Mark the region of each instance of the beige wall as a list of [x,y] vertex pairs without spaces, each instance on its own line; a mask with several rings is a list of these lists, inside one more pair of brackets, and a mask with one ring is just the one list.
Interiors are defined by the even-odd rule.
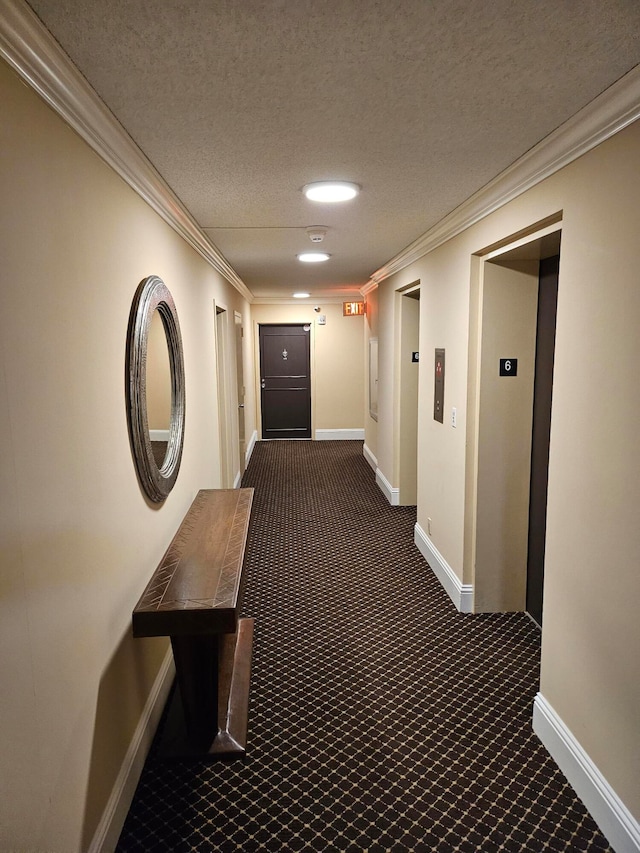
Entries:
[[[1,676],[0,719],[0,849],[76,851],[88,848],[167,648],[166,640],[132,640],[131,611],[199,488],[219,485],[213,300],[243,312],[249,324],[250,311],[237,292],[204,262],[4,65],[0,63],[0,149],[2,287],[0,291],[0,447],[0,523],[2,530],[0,617]],[[186,430],[182,466],[174,489],[162,507],[151,507],[141,493],[130,454],[125,403],[125,352],[128,317],[136,286],[148,274],[159,274],[174,296],[183,336],[186,379]]]
[[[639,621],[637,616],[640,540],[637,509],[640,504],[640,447],[636,427],[640,414],[640,386],[636,376],[640,353],[637,245],[640,226],[640,125],[636,123],[379,286],[381,354],[388,360],[394,325],[393,292],[420,278],[421,286],[421,354],[424,366],[420,376],[418,522],[426,532],[428,516],[432,518],[433,542],[453,572],[466,584],[473,580],[473,566],[464,567],[465,487],[475,460],[467,458],[467,407],[470,305],[476,300],[477,253],[560,213],[563,218],[551,439],[541,691],[635,817],[640,817],[637,722],[640,717]],[[377,453],[379,464],[392,472],[394,377],[388,368],[381,368]],[[446,348],[445,425],[433,421],[433,376],[425,367],[437,346]],[[452,429],[449,419],[452,406],[458,409],[458,427]]]
[[[394,486],[398,486],[397,458],[400,438],[394,415],[398,392],[394,385],[394,330],[399,327],[395,294],[419,280],[420,286],[420,354],[418,424],[418,456],[420,467],[417,486],[419,523],[427,532],[427,517],[432,519],[433,541],[455,571],[462,571],[463,539],[453,519],[464,518],[466,389],[467,369],[467,341],[469,321],[468,287],[470,260],[447,245],[379,284],[379,335],[381,351],[379,394],[378,465],[387,480]],[[445,416],[442,424],[433,419],[434,365],[434,348],[444,348],[446,357]],[[451,427],[451,409],[457,408],[457,429]]]
[[[254,388],[259,400],[259,367],[258,324],[296,323],[311,324],[311,332],[312,430],[355,429],[362,430],[365,392],[365,378],[363,357],[364,317],[343,317],[341,304],[325,303],[321,305],[321,312],[315,313],[313,301],[306,301],[302,304],[252,304],[256,369]],[[326,325],[318,325],[318,314],[326,315]]]

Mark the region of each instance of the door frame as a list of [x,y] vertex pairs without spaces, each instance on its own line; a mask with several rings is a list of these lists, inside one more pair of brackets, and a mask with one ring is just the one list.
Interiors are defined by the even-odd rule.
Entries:
[[[413,364],[408,360],[412,351],[419,351],[420,323],[420,299],[421,281],[417,280],[395,291],[396,345],[394,417],[394,480],[398,487],[397,505],[417,505],[418,461],[418,411],[419,389],[419,364]],[[417,334],[412,328],[417,315]]]
[[234,327],[236,379],[237,398],[238,444],[240,478],[244,473],[246,466],[246,413],[245,409],[246,387],[244,356],[244,319],[241,313],[235,309],[234,314]]
[[[479,462],[482,449],[480,431],[480,409],[482,390],[482,334],[486,263],[500,261],[501,256],[520,250],[524,257],[544,245],[543,241],[562,231],[562,212],[558,213],[473,255],[471,259],[471,275],[470,298],[466,435],[467,441],[466,458],[463,569],[463,583],[472,585],[474,601],[472,612],[526,611],[526,589],[527,555],[526,548],[522,565],[518,563],[513,575],[514,586],[507,596],[509,603],[505,606],[504,590],[499,590],[498,567],[494,565],[478,565],[478,538],[483,532],[483,522],[479,517]],[[529,492],[527,487],[527,523],[529,514]]]
[[235,414],[237,404],[236,383],[232,376],[232,370],[234,359],[234,351],[231,346],[229,322],[230,311],[213,300],[216,365],[216,386],[220,464],[220,488],[237,488],[240,476],[237,459],[238,435],[237,437],[238,426]]
[[304,440],[315,440],[315,419],[316,397],[315,390],[316,386],[315,377],[315,322],[304,318],[297,320],[288,318],[282,322],[272,321],[266,322],[254,321],[254,359],[255,373],[254,380],[256,407],[256,428],[258,435],[258,440],[264,440],[262,433],[261,371],[260,352],[260,326],[310,326],[310,385],[311,407],[311,439]]

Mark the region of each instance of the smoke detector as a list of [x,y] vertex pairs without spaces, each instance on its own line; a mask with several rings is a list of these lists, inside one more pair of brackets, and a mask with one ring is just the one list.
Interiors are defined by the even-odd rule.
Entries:
[[325,236],[327,232],[327,228],[320,226],[311,226],[305,229],[308,236],[312,243],[319,243],[323,241]]

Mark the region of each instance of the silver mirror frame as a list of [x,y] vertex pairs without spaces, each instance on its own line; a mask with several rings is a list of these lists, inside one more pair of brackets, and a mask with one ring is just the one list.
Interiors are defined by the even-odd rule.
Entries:
[[[185,380],[182,342],[179,324],[174,302],[170,292],[159,276],[151,275],[141,282],[134,297],[128,326],[126,379],[127,395],[127,411],[132,452],[140,484],[148,497],[155,503],[163,502],[175,484],[181,461],[184,437],[185,409]],[[149,431],[146,386],[146,376],[148,341],[151,322],[155,309],[159,312],[162,320],[168,345],[171,383],[171,411],[168,446],[162,466],[159,468],[154,458]]]

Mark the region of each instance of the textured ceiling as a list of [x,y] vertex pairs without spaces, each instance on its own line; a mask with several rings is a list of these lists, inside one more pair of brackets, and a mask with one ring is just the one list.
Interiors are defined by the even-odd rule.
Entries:
[[[256,297],[283,296],[303,287],[316,296],[351,291],[365,284],[373,272],[640,62],[640,1],[631,0],[321,0],[29,0],[31,6]],[[351,180],[363,185],[358,199],[340,206],[317,205],[304,199],[299,189],[307,182],[329,178]],[[297,263],[295,253],[312,248],[304,228],[320,224],[329,229],[322,247],[332,254],[330,262],[310,268]]]

